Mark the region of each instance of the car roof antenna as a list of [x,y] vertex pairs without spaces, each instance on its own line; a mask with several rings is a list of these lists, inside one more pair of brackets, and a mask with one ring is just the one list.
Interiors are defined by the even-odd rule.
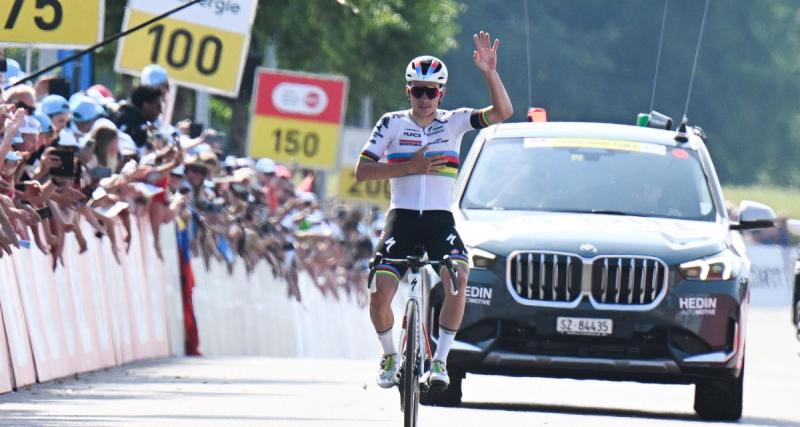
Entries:
[[710,2],[710,0],[706,0],[702,17],[698,39],[690,76],[690,80],[686,100],[685,106],[681,122],[677,131],[674,139],[679,142],[687,142],[688,140],[687,132],[688,116],[688,111],[696,72],[703,35]]
[[[542,109],[534,109],[532,105],[533,79],[531,65],[529,25],[528,0],[523,0],[523,18],[524,22],[526,54],[527,74],[528,104],[529,106],[527,116],[527,120],[531,122],[542,121],[546,121],[546,112]],[[544,114],[545,119],[541,121],[541,115]]]
[[[654,110],[654,104],[660,65],[660,60],[662,55],[662,51],[666,22],[669,0],[665,0],[663,12],[656,60],[651,97],[650,103],[649,114],[645,115],[647,121],[641,124],[645,126],[650,125],[653,120],[654,116],[664,116]],[[668,131],[671,127],[671,118],[668,123],[662,123],[667,126]]]

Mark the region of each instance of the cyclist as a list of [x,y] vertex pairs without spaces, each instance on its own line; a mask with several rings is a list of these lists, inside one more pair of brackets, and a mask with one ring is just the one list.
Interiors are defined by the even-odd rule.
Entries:
[[[406,68],[406,91],[411,109],[385,114],[378,122],[363,149],[355,171],[357,180],[391,180],[391,202],[386,221],[376,252],[388,258],[403,258],[414,253],[419,245],[426,250],[430,259],[440,259],[449,254],[458,264],[458,296],[446,292],[440,319],[439,339],[427,381],[432,389],[444,390],[450,383],[446,368],[447,356],[463,317],[468,269],[466,250],[456,230],[450,208],[452,187],[458,170],[460,145],[463,134],[472,129],[480,129],[507,119],[513,112],[509,97],[496,70],[499,40],[491,41],[490,35],[482,31],[474,37],[473,62],[487,82],[492,105],[481,109],[462,108],[450,111],[438,109],[446,90],[448,72],[444,62],[432,56],[421,56],[413,59]],[[370,316],[383,349],[377,381],[379,386],[390,389],[396,382],[399,370],[399,355],[395,347],[392,328],[394,320],[390,304],[406,269],[383,263],[376,267],[377,292],[370,296]],[[450,289],[450,276],[440,272],[445,289]],[[388,162],[378,162],[385,156]]]

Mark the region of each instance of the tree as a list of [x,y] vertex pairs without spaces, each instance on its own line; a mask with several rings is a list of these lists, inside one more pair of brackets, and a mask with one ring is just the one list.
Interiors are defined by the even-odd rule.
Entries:
[[[800,109],[795,101],[800,91],[797,75],[800,64],[800,37],[796,30],[800,17],[800,4],[786,0],[765,2],[730,0],[711,3],[688,115],[691,123],[701,125],[710,137],[709,146],[722,181],[730,183],[800,184],[797,164],[800,159]],[[664,2],[655,0],[585,0],[581,1],[529,0],[529,18],[533,83],[533,105],[547,108],[553,121],[604,121],[633,124],[637,112],[646,112],[650,105],[659,33]],[[528,107],[523,0],[505,2],[503,8],[490,0],[472,0],[459,21],[462,32],[455,37],[460,40],[481,29],[487,29],[502,40],[500,70],[515,107],[515,120],[523,120]],[[683,113],[704,2],[693,0],[671,0],[655,98],[655,109],[670,114],[678,123]],[[477,76],[469,62],[470,46],[464,45],[443,57],[451,70],[449,106],[479,106],[488,103],[488,94],[483,90],[475,90]]]

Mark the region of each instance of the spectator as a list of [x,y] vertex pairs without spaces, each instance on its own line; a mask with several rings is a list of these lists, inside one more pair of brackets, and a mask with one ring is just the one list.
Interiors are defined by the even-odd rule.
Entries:
[[[81,252],[89,249],[82,231],[82,220],[88,223],[100,239],[109,238],[113,257],[128,251],[134,235],[131,231],[131,215],[149,219],[154,245],[150,250],[161,257],[160,225],[172,222],[178,224],[189,254],[201,255],[206,265],[220,260],[232,271],[238,257],[243,260],[247,272],[253,272],[260,261],[267,261],[276,277],[286,280],[288,295],[301,302],[299,274],[305,270],[322,293],[335,298],[354,293],[365,302],[363,281],[367,256],[372,252],[370,237],[380,229],[371,224],[373,216],[366,211],[332,205],[313,194],[316,174],[310,170],[301,171],[302,178],[295,184],[293,171],[269,158],[257,159],[229,157],[220,165],[221,148],[218,136],[210,129],[196,139],[182,137],[179,144],[171,132],[159,132],[151,125],[161,111],[162,82],[157,88],[139,85],[111,121],[102,117],[114,100],[107,88],[95,86],[72,97],[70,102],[58,95],[44,96],[37,106],[35,90],[25,85],[7,90],[0,105],[0,257],[25,240],[35,242],[39,250],[52,256],[52,268],[63,265],[65,240],[75,237]],[[191,339],[186,351],[196,353],[196,339]],[[121,224],[124,248],[116,247]],[[185,131],[190,122],[178,126]]]
[[69,101],[71,124],[70,130],[75,136],[79,140],[90,132],[95,121],[101,118],[105,114],[105,110],[96,102],[91,98],[85,95],[79,94]]
[[100,84],[96,84],[87,89],[86,95],[94,100],[94,101],[105,109],[106,115],[110,116],[116,113],[119,107],[118,103],[115,100],[111,91],[105,86]]
[[23,74],[19,63],[13,59],[7,58],[6,60],[7,64],[7,68],[5,72],[0,73],[0,85],[4,88],[14,83],[23,76]]
[[8,89],[4,92],[3,96],[7,104],[11,104],[19,108],[24,108],[29,116],[34,113],[36,103],[35,98],[35,92],[32,87],[25,85],[19,85]]
[[159,89],[159,90],[165,99],[170,90],[170,86],[167,72],[164,68],[157,64],[150,64],[143,68],[141,75],[140,82],[141,85],[153,87]]
[[61,131],[66,128],[69,118],[70,108],[67,100],[59,95],[48,95],[43,99],[39,110],[49,118],[54,132],[57,134]]
[[121,132],[127,133],[133,140],[137,147],[144,147],[148,141],[148,130],[150,129],[152,122],[158,118],[162,111],[161,92],[156,88],[149,86],[139,85],[132,93],[130,103],[126,103],[121,106],[114,120],[115,123]]

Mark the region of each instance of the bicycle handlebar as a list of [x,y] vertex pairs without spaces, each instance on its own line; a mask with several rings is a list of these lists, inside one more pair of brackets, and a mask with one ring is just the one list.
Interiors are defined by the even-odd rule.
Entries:
[[413,268],[421,268],[427,265],[434,267],[446,266],[451,279],[451,287],[450,291],[453,296],[458,295],[457,280],[458,273],[453,260],[449,255],[445,255],[441,261],[435,260],[424,260],[418,257],[410,256],[404,259],[385,258],[379,254],[369,260],[369,265],[370,271],[368,279],[368,286],[371,293],[375,293],[377,290],[376,284],[374,279],[376,266],[382,263],[402,265]]

